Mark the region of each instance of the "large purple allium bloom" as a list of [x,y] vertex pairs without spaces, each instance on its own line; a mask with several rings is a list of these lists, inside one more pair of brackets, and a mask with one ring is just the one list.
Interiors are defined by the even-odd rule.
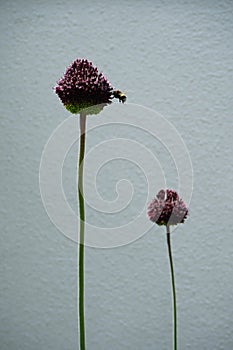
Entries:
[[176,191],[168,189],[164,190],[163,189],[158,192],[155,198],[149,204],[147,213],[150,220],[160,225],[176,225],[180,223],[184,223],[184,221],[187,217],[188,213],[188,209],[186,205],[182,199],[180,199]]
[[90,107],[101,104],[106,104],[111,103],[111,98],[113,89],[109,81],[104,77],[102,73],[99,73],[97,68],[93,66],[92,62],[85,59],[77,59],[68,67],[63,77],[57,82],[57,86],[55,87],[55,91],[59,97],[66,108],[72,113],[79,113],[82,109]]

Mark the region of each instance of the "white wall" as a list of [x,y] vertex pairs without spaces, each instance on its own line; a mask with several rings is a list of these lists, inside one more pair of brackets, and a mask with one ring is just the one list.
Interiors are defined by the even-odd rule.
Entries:
[[[233,348],[232,327],[232,285],[232,184],[232,131],[233,26],[232,17],[233,5],[231,1],[105,1],[97,2],[85,1],[12,0],[0,2],[1,74],[1,202],[1,253],[0,350],[78,349],[76,301],[76,255],[77,245],[59,232],[49,219],[41,201],[38,180],[41,155],[45,144],[53,131],[69,115],[51,89],[70,62],[78,57],[86,57],[101,69],[113,84],[127,92],[128,102],[148,107],[162,114],[180,133],[190,153],[194,172],[194,186],[189,219],[174,232],[173,247],[178,299],[178,349],[229,350]],[[131,244],[111,249],[86,248],[86,324],[88,350],[153,349],[172,350],[171,288],[164,230],[152,227],[149,233]],[[106,169],[102,169],[97,182],[101,195],[108,199],[115,199],[115,183],[121,178],[121,168],[135,186],[134,204],[146,196],[145,188],[133,166],[112,162]],[[73,146],[64,166],[64,188],[71,206],[76,209],[75,179],[77,146]],[[175,167],[158,151],[156,155],[164,170],[168,187],[177,187],[173,174]],[[118,220],[106,215],[101,223],[107,227]],[[87,150],[99,140],[97,135],[88,141]],[[98,220],[98,214],[89,212],[90,220]],[[126,137],[135,139],[132,128]],[[147,144],[146,134],[140,143]]]

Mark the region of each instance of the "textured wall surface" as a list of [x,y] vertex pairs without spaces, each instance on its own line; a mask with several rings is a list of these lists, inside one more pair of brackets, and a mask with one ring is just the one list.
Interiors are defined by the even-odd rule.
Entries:
[[[0,247],[1,254],[0,275],[0,350],[78,349],[76,300],[77,284],[77,245],[62,234],[51,222],[42,204],[39,188],[39,166],[43,148],[54,129],[69,115],[51,89],[70,62],[78,57],[86,57],[94,62],[114,84],[127,92],[129,102],[149,107],[161,113],[180,133],[190,153],[194,172],[194,183],[189,219],[174,232],[173,247],[178,299],[178,349],[229,350],[233,349],[232,322],[233,288],[232,262],[233,248],[232,225],[232,175],[233,45],[233,1],[105,1],[0,0],[1,77],[0,113],[1,133],[1,224]],[[163,227],[155,231],[152,225],[150,232],[128,245],[110,249],[86,248],[86,309],[87,349],[167,350],[172,348],[171,288],[165,238]],[[111,163],[101,169],[97,184],[102,198],[113,199],[115,195],[115,186],[123,174],[134,185],[135,203],[145,196],[145,187],[139,182],[134,164]],[[71,206],[76,209],[75,181],[77,146],[70,150],[64,165],[64,188]],[[157,157],[163,165],[168,186],[177,187],[169,163],[164,162],[159,151]],[[103,216],[100,223],[109,227],[114,219]],[[86,147],[91,147],[100,136],[95,134]],[[89,212],[90,220],[96,221],[99,215]],[[132,130],[126,136],[134,138]]]

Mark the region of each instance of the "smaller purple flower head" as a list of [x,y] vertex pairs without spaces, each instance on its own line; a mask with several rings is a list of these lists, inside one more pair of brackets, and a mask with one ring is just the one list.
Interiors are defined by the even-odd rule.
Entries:
[[54,88],[56,92],[66,109],[75,114],[79,113],[83,109],[87,108],[91,112],[87,114],[95,114],[100,110],[94,111],[96,110],[91,107],[102,104],[105,105],[111,103],[112,92],[113,88],[108,80],[104,77],[102,73],[99,73],[97,68],[93,66],[92,62],[85,59],[76,59],[66,70],[63,77],[57,82],[57,86]]
[[180,223],[184,223],[184,222],[187,217],[188,213],[188,209],[186,205],[182,199],[180,199],[176,191],[169,189],[165,189],[167,190],[161,189],[156,196],[156,198],[151,201],[148,206],[148,211],[147,213],[150,220],[160,225],[164,225],[168,226],[172,225],[176,225]]

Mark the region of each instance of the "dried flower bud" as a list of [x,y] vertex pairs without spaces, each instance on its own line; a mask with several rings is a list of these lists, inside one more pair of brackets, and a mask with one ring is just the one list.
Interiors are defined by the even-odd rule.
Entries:
[[96,113],[98,110],[93,109],[93,106],[103,104],[103,105],[111,103],[111,98],[113,89],[109,81],[104,77],[102,73],[99,73],[97,68],[92,65],[92,63],[85,59],[77,59],[68,67],[63,77],[57,82],[57,86],[55,87],[55,91],[61,100],[64,106],[72,113],[79,113],[83,109],[90,108],[90,112],[89,114]]
[[165,190],[161,189],[156,196],[156,198],[151,201],[148,206],[148,211],[147,213],[150,220],[160,225],[176,225],[180,223],[184,223],[184,221],[187,217],[188,213],[188,209],[186,205],[182,199],[180,199],[176,191],[168,189]]

